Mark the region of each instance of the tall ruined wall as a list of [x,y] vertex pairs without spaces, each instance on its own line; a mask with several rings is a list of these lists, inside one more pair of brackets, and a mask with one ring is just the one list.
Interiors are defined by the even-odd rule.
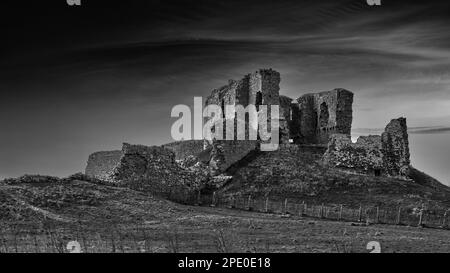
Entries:
[[225,110],[224,107],[226,105],[235,105],[239,104],[245,106],[249,105],[249,75],[245,75],[244,78],[237,81],[233,80],[229,80],[228,84],[217,89],[214,89],[210,95],[206,98],[205,105],[215,104],[221,107],[223,112]]
[[410,157],[406,122],[405,118],[393,119],[387,126],[384,133],[380,136],[363,136],[359,137],[356,143],[352,143],[349,135],[337,134],[331,136],[327,151],[324,156],[324,161],[328,164],[335,167],[344,168],[371,174],[380,175],[385,175],[399,177],[407,177],[409,174]]
[[119,163],[122,156],[122,151],[118,150],[116,151],[111,151],[97,152],[90,155],[88,159],[87,166],[85,170],[85,174],[89,176],[94,177],[101,180],[108,180],[112,174],[115,168]]
[[286,96],[281,95],[279,96],[280,106],[280,115],[283,115],[286,120],[290,120],[291,110],[291,106],[293,99]]
[[[295,143],[304,144],[312,144],[317,142],[316,138],[317,128],[317,111],[315,108],[315,98],[314,94],[308,94],[301,97],[297,100],[298,102],[299,111],[298,116],[299,120],[298,125],[300,128],[300,134],[294,138]],[[296,130],[291,128],[291,132]]]
[[274,70],[270,69],[261,69],[249,75],[249,103],[256,105],[279,105],[279,94],[280,88],[279,86],[281,79],[280,73]]
[[338,133],[349,135],[351,134],[353,117],[353,108],[354,94],[348,90],[342,89],[336,89],[337,102],[338,102],[336,110],[336,125],[335,132]]
[[205,105],[214,104],[221,106],[228,105],[234,105],[239,104],[244,106],[244,107],[250,104],[255,105],[259,105],[263,104],[268,105],[279,105],[279,92],[280,88],[279,86],[281,79],[280,73],[270,69],[261,69],[253,73],[246,75],[241,79],[237,81],[231,79],[228,84],[220,88],[213,90],[206,100]]
[[294,105],[292,111],[298,111],[298,114],[293,117],[299,119],[296,123],[291,121],[290,130],[297,133],[292,134],[295,143],[306,144],[327,144],[330,136],[333,134],[342,134],[351,135],[353,93],[344,89],[333,89],[335,90],[318,93],[304,95],[297,99],[298,108]]
[[279,95],[280,106],[280,110],[279,108],[280,114],[280,142],[283,143],[289,143],[289,139],[293,138],[291,137],[292,133],[290,131],[291,123],[290,125],[291,119],[292,111],[291,107],[293,99],[286,96]]
[[187,141],[178,141],[163,145],[161,147],[165,148],[174,152],[176,161],[177,160],[181,160],[186,158],[190,156],[196,156],[202,152],[203,150],[203,144],[204,146],[203,140],[189,140]]
[[398,119],[394,119],[386,126],[385,131],[382,135],[383,149],[385,168],[390,175],[397,175],[404,176],[409,173],[410,158],[409,145],[406,120],[405,118],[400,118]]
[[[268,120],[271,116],[270,109],[270,105],[280,105],[279,86],[281,79],[280,73],[277,72],[271,69],[260,69],[253,73],[247,75],[238,81],[230,80],[228,84],[218,89],[213,90],[210,96],[207,97],[205,105],[215,104],[221,106],[223,113],[226,105],[241,105],[246,108],[249,105],[254,105],[258,108],[259,105],[269,105]],[[226,117],[227,118],[234,118],[234,116]]]

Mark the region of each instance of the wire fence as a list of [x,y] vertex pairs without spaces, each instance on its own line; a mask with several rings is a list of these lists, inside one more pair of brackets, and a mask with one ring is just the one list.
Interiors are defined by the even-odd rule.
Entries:
[[[101,252],[159,252],[158,245],[163,245],[163,250],[171,252],[178,252],[180,248],[180,235],[169,230],[164,234],[155,234],[151,227],[131,221],[127,222],[112,222],[97,226],[82,221],[80,216],[76,221],[68,223],[61,223],[46,219],[41,222],[0,222],[0,253],[23,252],[39,253],[44,252],[65,253],[79,250],[90,253]],[[175,190],[160,192],[162,197],[184,204],[241,210],[271,214],[279,214],[292,217],[318,219],[347,222],[353,222],[357,225],[383,224],[444,229],[449,229],[449,211],[441,210],[413,209],[399,206],[395,208],[391,207],[364,206],[354,207],[337,204],[313,204],[296,200],[286,199],[255,198],[251,195],[238,195],[202,194],[198,191]]]
[[[299,202],[295,200],[286,199],[282,200],[275,200],[268,198],[254,198],[250,195],[244,196],[240,195],[234,196],[221,196],[215,193],[208,195],[203,195],[197,193],[195,205],[218,207],[266,213],[279,214],[302,217],[308,217],[339,221],[355,222],[368,225],[371,224],[385,224],[446,229],[450,229],[450,210],[429,210],[424,208],[416,209],[401,206],[395,207],[364,206],[352,207],[341,204],[309,204],[306,202]],[[188,200],[194,200],[195,196],[191,196]]]

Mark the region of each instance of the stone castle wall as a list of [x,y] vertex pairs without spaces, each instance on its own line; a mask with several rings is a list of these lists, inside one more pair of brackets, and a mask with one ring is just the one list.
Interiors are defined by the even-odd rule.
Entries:
[[174,152],[176,161],[177,160],[182,160],[190,156],[196,156],[202,152],[203,151],[203,147],[204,145],[203,140],[189,140],[187,141],[178,141],[163,145],[161,147],[165,148]]
[[[228,85],[212,91],[211,95],[207,97],[205,105],[215,104],[218,105],[225,111],[225,105],[241,105],[246,108],[249,105],[255,105],[258,111],[258,106],[263,105],[268,105],[269,109],[267,117],[270,122],[271,115],[270,105],[280,105],[279,86],[281,77],[279,73],[271,69],[261,69],[253,73],[247,75],[238,81],[230,80]],[[258,148],[258,141],[248,139],[248,131],[254,127],[249,128],[248,121],[242,120],[238,120],[235,116],[225,117],[229,119],[234,119],[235,128],[235,132],[234,140],[219,140],[207,141],[205,147],[211,146],[210,158],[209,165],[213,174],[219,174],[244,157],[250,152]],[[245,140],[238,140],[236,136],[237,131],[236,128],[237,124],[241,124],[244,122],[246,130],[246,136]],[[283,116],[280,122],[280,127],[285,129],[281,137],[282,141],[288,141],[287,125]],[[226,130],[226,121],[222,120],[222,126]],[[225,139],[225,131],[223,137]],[[280,108],[280,114],[282,113]]]
[[[261,69],[236,81],[231,79],[228,84],[212,91],[206,100],[205,105],[215,104],[221,106],[224,111],[226,105],[255,105],[258,110],[260,105],[279,105],[280,147],[278,151],[265,153],[264,159],[271,162],[255,161],[259,169],[247,169],[240,172],[242,178],[259,177],[263,180],[279,177],[286,181],[294,177],[288,172],[299,172],[291,166],[283,166],[283,163],[293,162],[308,147],[314,150],[314,154],[320,154],[328,165],[368,174],[398,176],[406,177],[410,163],[406,120],[402,118],[391,121],[381,136],[371,136],[361,137],[353,144],[350,137],[353,114],[352,110],[353,93],[344,89],[336,89],[329,91],[304,95],[295,100],[288,97],[279,95],[280,74],[272,69]],[[217,136],[211,140],[195,140],[170,143],[160,147],[124,144],[121,151],[101,152],[92,154],[89,158],[86,170],[87,175],[106,181],[123,183],[143,188],[164,187],[176,184],[198,185],[204,180],[224,173],[232,166],[238,163],[253,151],[258,150],[262,140],[248,140],[249,131],[257,128],[248,125],[248,120],[239,119],[233,115],[222,119],[212,129],[222,126],[226,130],[226,120],[233,119],[235,127],[234,140],[221,140]],[[246,140],[238,140],[237,135],[237,125],[244,125],[246,129]],[[270,170],[263,169],[267,166],[273,166]],[[267,120],[272,120],[270,111]],[[323,151],[328,144],[327,152]]]
[[291,139],[296,143],[303,144],[327,144],[332,134],[342,134],[351,135],[352,115],[353,93],[344,89],[333,89],[335,90],[318,93],[304,95],[297,99],[297,105],[293,104],[291,107],[292,116],[290,122]]
[[391,121],[387,126],[384,133],[380,136],[363,136],[359,137],[356,143],[353,143],[348,135],[338,134],[332,135],[328,147],[327,151],[324,156],[324,161],[328,164],[335,167],[348,169],[369,174],[380,175],[385,175],[399,177],[407,177],[410,163],[409,155],[408,140],[406,121],[403,117]]
[[171,151],[162,147],[154,146],[150,147],[142,145],[133,145],[124,143],[122,150],[122,156],[120,162],[116,167],[112,178],[117,181],[125,182],[126,183],[143,180],[147,180],[150,182],[155,179],[158,179],[162,184],[166,184],[169,181],[165,181],[166,173],[177,165],[175,161],[175,154]]
[[156,146],[133,145],[124,143],[121,151],[117,151],[96,153],[90,156],[86,170],[86,175],[108,182],[116,183],[136,189],[160,192],[167,190],[173,186],[197,186],[202,181],[206,179],[206,173],[195,172],[184,169],[175,161],[176,156],[174,152],[168,149],[162,147]]
[[119,163],[122,156],[122,152],[120,149],[116,151],[110,151],[98,152],[94,153],[89,156],[87,166],[85,172],[85,174],[91,177],[94,177],[101,180],[109,180],[114,171],[114,169]]
[[394,119],[386,126],[385,131],[382,135],[382,148],[384,156],[385,169],[386,169],[389,175],[397,175],[404,176],[409,173],[410,158],[409,145],[406,120],[405,118],[400,118],[398,119]]

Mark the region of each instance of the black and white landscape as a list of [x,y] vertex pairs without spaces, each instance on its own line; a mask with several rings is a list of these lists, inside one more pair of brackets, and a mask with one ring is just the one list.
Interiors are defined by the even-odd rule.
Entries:
[[[163,252],[338,253],[368,252],[372,249],[383,252],[450,252],[450,27],[450,4],[446,1],[377,1],[355,0],[329,1],[235,1],[231,0],[170,1],[70,1],[62,0],[49,3],[8,3],[1,6],[0,105],[0,252]],[[170,115],[175,106],[184,105],[194,113],[195,98],[202,98],[202,106],[217,105],[224,111],[226,105],[255,106],[259,111],[263,105],[279,107],[277,148],[268,152],[260,147],[266,143],[258,132],[258,139],[230,140],[194,138],[199,133],[193,116],[191,127],[182,126],[193,139],[175,140],[171,129],[181,117]],[[214,130],[230,121],[250,127],[249,120],[224,115],[215,125]]]

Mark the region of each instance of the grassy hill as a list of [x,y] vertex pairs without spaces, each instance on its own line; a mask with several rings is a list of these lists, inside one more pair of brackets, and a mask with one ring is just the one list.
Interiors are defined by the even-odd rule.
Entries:
[[386,177],[369,176],[324,166],[321,159],[323,152],[319,149],[314,149],[306,147],[282,147],[278,150],[271,152],[253,152],[228,169],[227,175],[232,175],[233,179],[219,192],[225,195],[242,194],[246,195],[252,194],[255,198],[259,197],[268,196],[272,199],[281,199],[288,198],[299,202],[304,201],[311,203],[342,204],[352,206],[366,205],[379,206],[396,206],[401,205],[405,207],[421,207],[423,203],[429,208],[441,209],[450,207],[450,188],[446,186],[424,173],[412,168],[409,180]]
[[412,227],[383,225],[355,226],[350,223],[332,221],[321,219],[260,213],[220,208],[185,206],[155,197],[149,194],[128,189],[110,186],[94,181],[83,181],[75,178],[61,179],[43,176],[28,176],[18,179],[9,180],[0,183],[0,201],[2,205],[0,224],[0,252],[68,252],[67,243],[75,240],[80,243],[82,252],[266,252],[369,252],[366,248],[367,243],[374,240],[380,242],[383,252],[450,252],[450,234],[447,230],[423,229]]
[[[286,215],[254,212],[216,207],[187,206],[175,203],[147,192],[138,191],[87,178],[83,175],[76,175],[63,179],[46,176],[28,176],[0,181],[0,252],[67,252],[66,244],[73,240],[80,242],[84,252],[367,252],[365,247],[368,241],[380,241],[384,252],[450,252],[450,242],[448,230],[373,224],[368,226],[336,221],[333,217],[326,219],[320,219],[313,216]],[[302,147],[297,149],[285,147],[273,152],[252,152],[228,169],[226,175],[232,176],[231,180],[215,193],[225,196],[246,195],[250,194],[255,198],[269,196],[271,200],[283,200],[288,197],[291,202],[306,202],[310,204],[342,204],[348,207],[369,206],[415,208],[425,205],[429,210],[449,209],[450,189],[429,176],[413,168],[409,180],[361,175],[327,167],[321,163],[321,149]]]

